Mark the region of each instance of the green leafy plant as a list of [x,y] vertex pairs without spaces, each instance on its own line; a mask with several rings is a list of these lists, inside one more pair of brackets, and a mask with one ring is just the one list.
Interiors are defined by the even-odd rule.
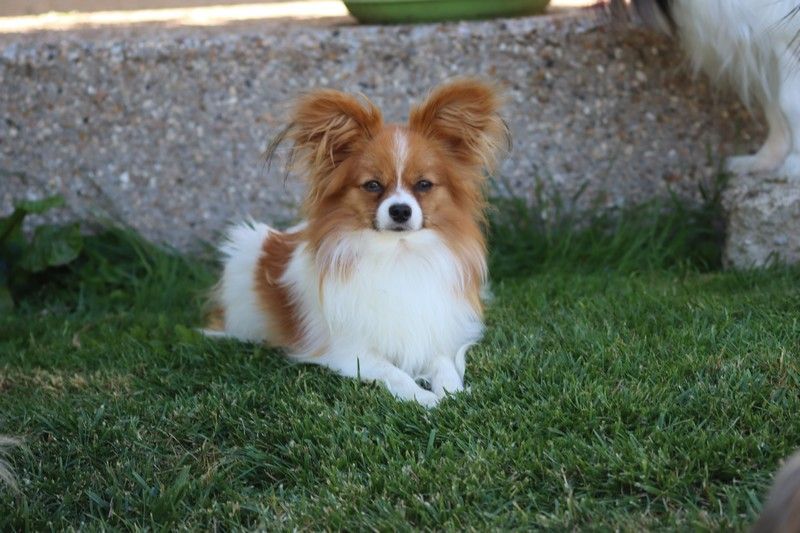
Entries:
[[43,224],[35,228],[33,235],[29,238],[23,233],[23,223],[28,215],[44,213],[63,204],[63,198],[59,196],[53,196],[40,200],[18,202],[10,216],[0,219],[0,312],[14,307],[15,295],[19,295],[30,283],[34,276],[41,274],[49,269],[66,265],[78,258],[83,247],[83,241],[78,223],[58,225],[54,224]]

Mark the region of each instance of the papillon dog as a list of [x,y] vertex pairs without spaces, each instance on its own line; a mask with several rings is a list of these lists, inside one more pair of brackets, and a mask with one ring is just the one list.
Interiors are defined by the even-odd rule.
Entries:
[[[713,81],[724,82],[733,86],[746,104],[757,103],[763,110],[768,126],[768,134],[765,143],[755,154],[734,156],[726,161],[727,169],[734,173],[770,172],[789,179],[800,179],[800,2],[796,0],[631,0],[639,13],[647,20],[660,20],[666,28],[676,35],[686,50],[695,69],[705,71]],[[611,0],[618,8],[625,0]]]
[[[459,80],[435,89],[423,104],[412,110],[407,124],[384,124],[380,111],[369,101],[331,90],[317,90],[297,99],[288,126],[280,138],[291,140],[293,159],[309,183],[304,205],[305,223],[281,232],[259,222],[233,226],[221,248],[225,268],[213,295],[214,318],[206,333],[282,347],[294,361],[322,365],[342,375],[384,384],[395,397],[433,407],[447,394],[464,390],[465,352],[481,338],[483,328],[481,291],[487,279],[486,246],[483,233],[485,172],[490,171],[509,140],[508,129],[499,114],[501,99],[494,86],[475,80]],[[425,380],[429,390],[418,383]]]

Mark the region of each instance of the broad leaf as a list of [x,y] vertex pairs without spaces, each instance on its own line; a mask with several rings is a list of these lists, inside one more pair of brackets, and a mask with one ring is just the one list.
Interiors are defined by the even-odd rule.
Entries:
[[17,203],[13,212],[10,216],[0,218],[0,253],[4,254],[11,253],[3,248],[19,247],[24,246],[25,242],[22,232],[22,224],[25,218],[29,214],[41,214],[52,208],[61,206],[64,202],[63,197],[56,195],[39,200],[34,200],[22,201]]
[[23,211],[28,214],[41,214],[55,207],[61,207],[64,203],[64,199],[59,195],[56,195],[38,200],[32,200],[22,201],[16,204],[15,208]]
[[83,242],[78,223],[61,226],[46,225],[37,227],[30,245],[24,252],[19,264],[21,268],[30,272],[40,272],[50,267],[61,266],[69,263],[77,258],[83,246]]

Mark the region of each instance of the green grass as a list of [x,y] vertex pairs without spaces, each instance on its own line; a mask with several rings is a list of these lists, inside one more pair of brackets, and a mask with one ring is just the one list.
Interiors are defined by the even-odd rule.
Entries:
[[394,401],[381,387],[339,378],[322,369],[289,364],[271,349],[229,342],[211,342],[192,332],[201,318],[202,290],[214,280],[211,265],[160,251],[123,232],[90,239],[82,262],[44,283],[14,314],[0,317],[0,432],[23,435],[27,446],[13,455],[21,492],[0,491],[0,529],[127,528],[433,529],[544,528],[567,529],[742,529],[757,516],[762,495],[780,459],[800,443],[800,360],[800,269],[778,269],[747,273],[719,272],[718,233],[709,230],[709,210],[665,211],[655,206],[634,209],[615,219],[598,219],[587,225],[546,225],[511,201],[496,212],[492,237],[495,298],[488,311],[486,338],[469,353],[466,378],[472,392],[447,400],[433,411]]

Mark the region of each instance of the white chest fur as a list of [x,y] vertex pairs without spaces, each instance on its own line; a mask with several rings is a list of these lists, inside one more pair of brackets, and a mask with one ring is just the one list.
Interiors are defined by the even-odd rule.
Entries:
[[[302,244],[297,250],[282,280],[290,286],[302,310],[304,326],[309,340],[303,354],[295,354],[302,359],[309,359],[322,351],[350,352],[355,357],[365,353],[385,359],[414,377],[426,377],[435,358],[446,358],[455,362],[460,349],[479,340],[483,328],[480,316],[470,304],[464,293],[465,273],[453,254],[435,231],[423,230],[411,233],[394,233],[363,231],[349,234],[336,243],[323,258],[315,257]],[[320,285],[320,270],[331,256],[335,262],[351,265],[346,275],[338,275],[334,269]],[[457,364],[463,371],[463,360]]]

